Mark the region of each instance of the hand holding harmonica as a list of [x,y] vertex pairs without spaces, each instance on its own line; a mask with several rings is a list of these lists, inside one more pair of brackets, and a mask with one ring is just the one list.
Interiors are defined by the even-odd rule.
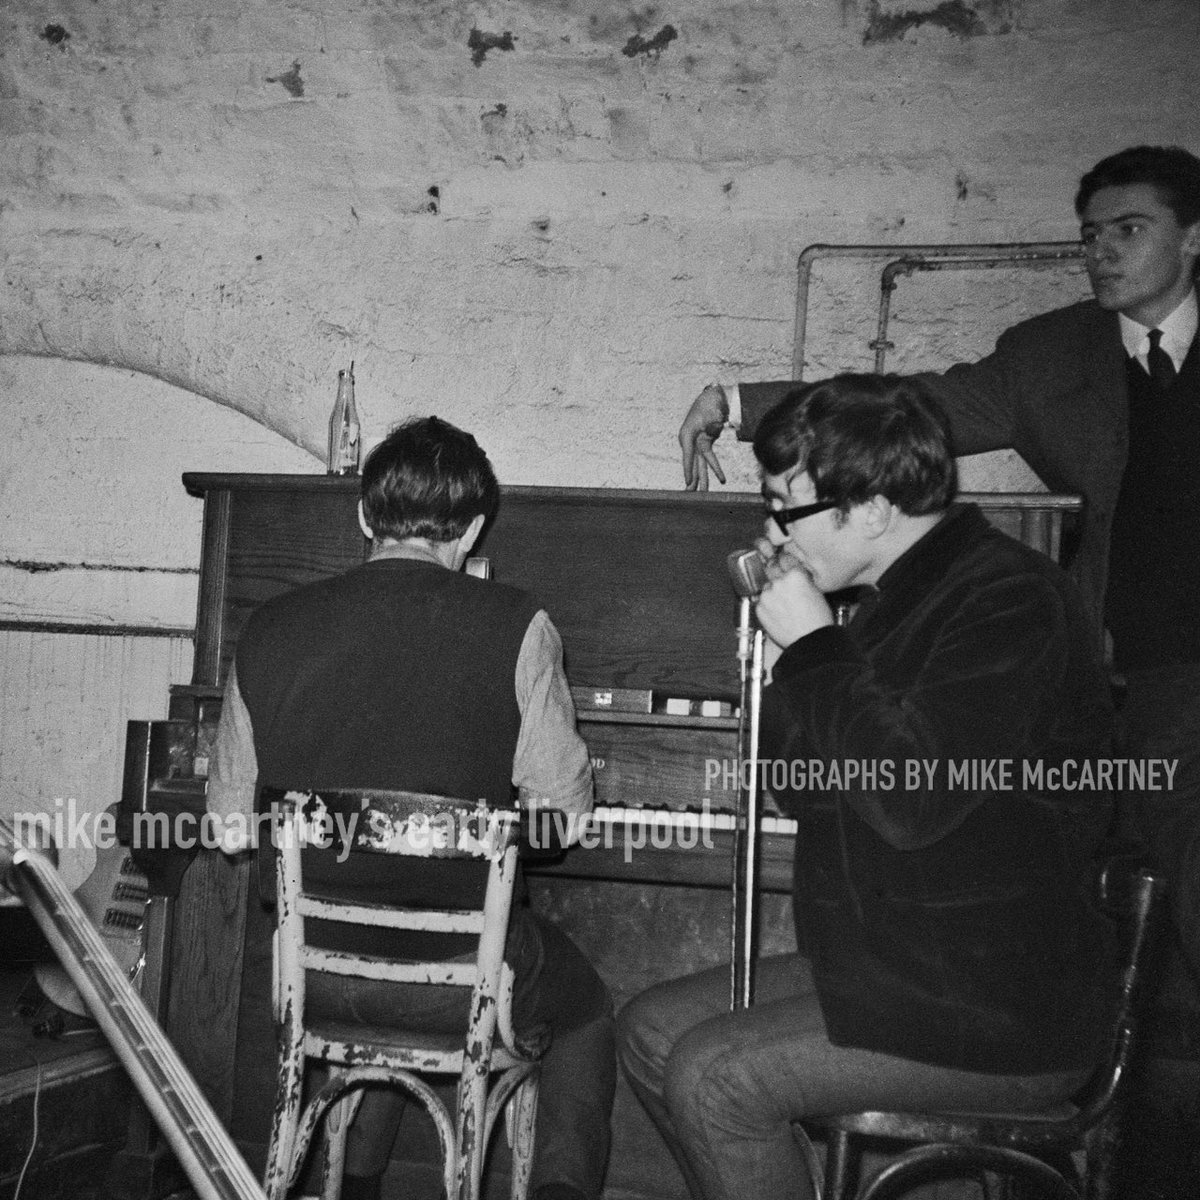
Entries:
[[756,618],[770,640],[784,650],[800,638],[822,627],[835,624],[834,615],[822,592],[815,585],[809,568],[799,559],[784,549],[777,551],[765,537],[755,547],[764,558],[766,582],[759,595],[755,608]]

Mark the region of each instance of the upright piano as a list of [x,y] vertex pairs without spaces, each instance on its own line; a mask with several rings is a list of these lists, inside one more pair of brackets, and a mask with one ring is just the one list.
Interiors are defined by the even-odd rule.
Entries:
[[[561,862],[545,867],[543,903],[564,919],[619,993],[696,965],[688,938],[705,939],[710,962],[726,937],[713,889],[730,886],[730,838],[723,828],[701,837],[650,837],[660,810],[731,810],[736,796],[737,603],[724,565],[728,552],[751,544],[761,529],[761,498],[751,494],[510,487],[503,490],[500,512],[476,552],[489,557],[494,578],[528,588],[549,612],[562,635],[568,675],[580,701],[580,728],[593,758],[598,802],[608,813],[611,849],[572,849]],[[172,689],[169,717],[187,734],[188,752],[166,782],[143,773],[130,804],[162,804],[174,812],[202,809],[206,758],[219,712],[220,694],[240,631],[252,610],[273,596],[362,562],[368,549],[356,521],[358,480],[323,476],[186,474],[183,484],[205,504],[193,682]],[[263,976],[268,920],[259,911],[249,865],[202,848],[184,878],[175,911],[169,970],[169,1034],[221,1116],[236,1121],[238,1136],[254,1142],[269,1111],[269,1081],[247,1077],[246,1055],[269,1034]],[[1075,497],[999,494],[976,497],[995,525],[1056,557],[1066,522],[1081,507]],[[762,884],[784,907],[792,852],[786,823],[778,823],[763,840]],[[672,923],[671,946],[651,947],[624,981],[632,939],[661,919]]]

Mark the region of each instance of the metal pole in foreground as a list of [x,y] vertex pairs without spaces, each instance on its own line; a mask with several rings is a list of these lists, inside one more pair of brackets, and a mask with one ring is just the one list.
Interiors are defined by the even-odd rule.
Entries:
[[752,601],[751,596],[743,595],[740,601],[740,615],[738,631],[738,652],[740,689],[737,737],[737,758],[738,780],[734,827],[731,880],[730,935],[730,1008],[735,1010],[743,1006],[742,962],[745,956],[743,941],[746,927],[744,910],[745,878],[744,874],[745,858],[747,803],[744,763],[747,750],[747,732],[750,708],[751,644],[750,608]]
[[753,1002],[753,970],[756,947],[757,884],[758,849],[761,809],[758,763],[764,652],[764,636],[762,630],[755,630],[749,684],[750,708],[748,727],[749,745],[746,760],[750,765],[749,777],[745,784],[746,798],[745,814],[744,863],[741,872],[743,891],[741,903],[743,931],[740,939],[741,959],[737,966],[739,984],[736,1008],[749,1008]]

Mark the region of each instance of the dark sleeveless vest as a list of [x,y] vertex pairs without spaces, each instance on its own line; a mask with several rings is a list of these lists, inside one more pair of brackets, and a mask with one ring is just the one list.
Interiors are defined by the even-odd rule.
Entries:
[[[260,787],[401,789],[497,803],[511,801],[513,758],[521,722],[515,694],[515,669],[522,642],[537,606],[523,591],[459,574],[432,563],[406,559],[380,559],[273,600],[254,613],[237,643],[236,665],[239,688],[251,716]],[[444,864],[430,871],[421,860],[358,854],[337,865],[328,852],[305,858],[307,880],[335,880],[340,894],[360,894],[380,902],[438,898],[450,886]],[[463,871],[463,879],[481,880],[478,871]]]
[[1198,334],[1170,390],[1158,395],[1146,373],[1134,358],[1127,361],[1129,405],[1129,452],[1111,532],[1110,573],[1106,602],[1106,623],[1113,637],[1115,664],[1124,671],[1200,662],[1200,351]]

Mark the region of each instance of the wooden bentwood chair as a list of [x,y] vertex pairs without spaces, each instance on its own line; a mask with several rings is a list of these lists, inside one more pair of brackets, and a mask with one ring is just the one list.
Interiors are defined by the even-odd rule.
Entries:
[[[423,1105],[435,1124],[442,1152],[444,1195],[452,1200],[478,1200],[484,1159],[497,1115],[506,1108],[513,1151],[512,1200],[523,1200],[528,1187],[533,1147],[538,1078],[536,1059],[518,1049],[511,1022],[512,974],[503,959],[515,878],[519,829],[518,812],[420,794],[376,791],[298,792],[263,792],[276,814],[273,823],[278,851],[276,961],[274,996],[280,1058],[274,1118],[265,1174],[267,1200],[282,1200],[303,1168],[313,1136],[324,1118],[326,1135],[321,1187],[323,1200],[339,1200],[347,1129],[360,1103],[362,1086],[383,1083],[401,1088]],[[486,894],[481,909],[414,909],[327,900],[303,890],[300,843],[331,828],[337,813],[354,822],[350,851],[487,861]],[[442,1034],[318,1019],[305,1014],[306,978],[314,973],[470,990],[469,1018],[462,1032]],[[316,948],[305,937],[309,919],[391,929],[478,936],[475,961],[404,961]],[[301,1109],[307,1060],[328,1063],[331,1077]],[[457,1113],[453,1115],[422,1074],[457,1076]]]
[[[932,1177],[974,1177],[989,1185],[992,1176],[1033,1185],[1029,1194],[1054,1200],[1106,1200],[1111,1194],[1110,1173],[1118,1137],[1119,1101],[1134,1043],[1138,982],[1164,887],[1163,881],[1132,858],[1111,857],[1097,875],[1101,906],[1116,919],[1121,952],[1120,1002],[1105,1057],[1072,1101],[1043,1112],[1002,1114],[864,1112],[807,1119],[804,1125],[828,1138],[823,1200],[851,1200],[861,1140],[869,1137],[917,1144],[899,1154],[857,1193],[858,1200],[894,1200]],[[1071,1156],[1082,1151],[1082,1171]]]

